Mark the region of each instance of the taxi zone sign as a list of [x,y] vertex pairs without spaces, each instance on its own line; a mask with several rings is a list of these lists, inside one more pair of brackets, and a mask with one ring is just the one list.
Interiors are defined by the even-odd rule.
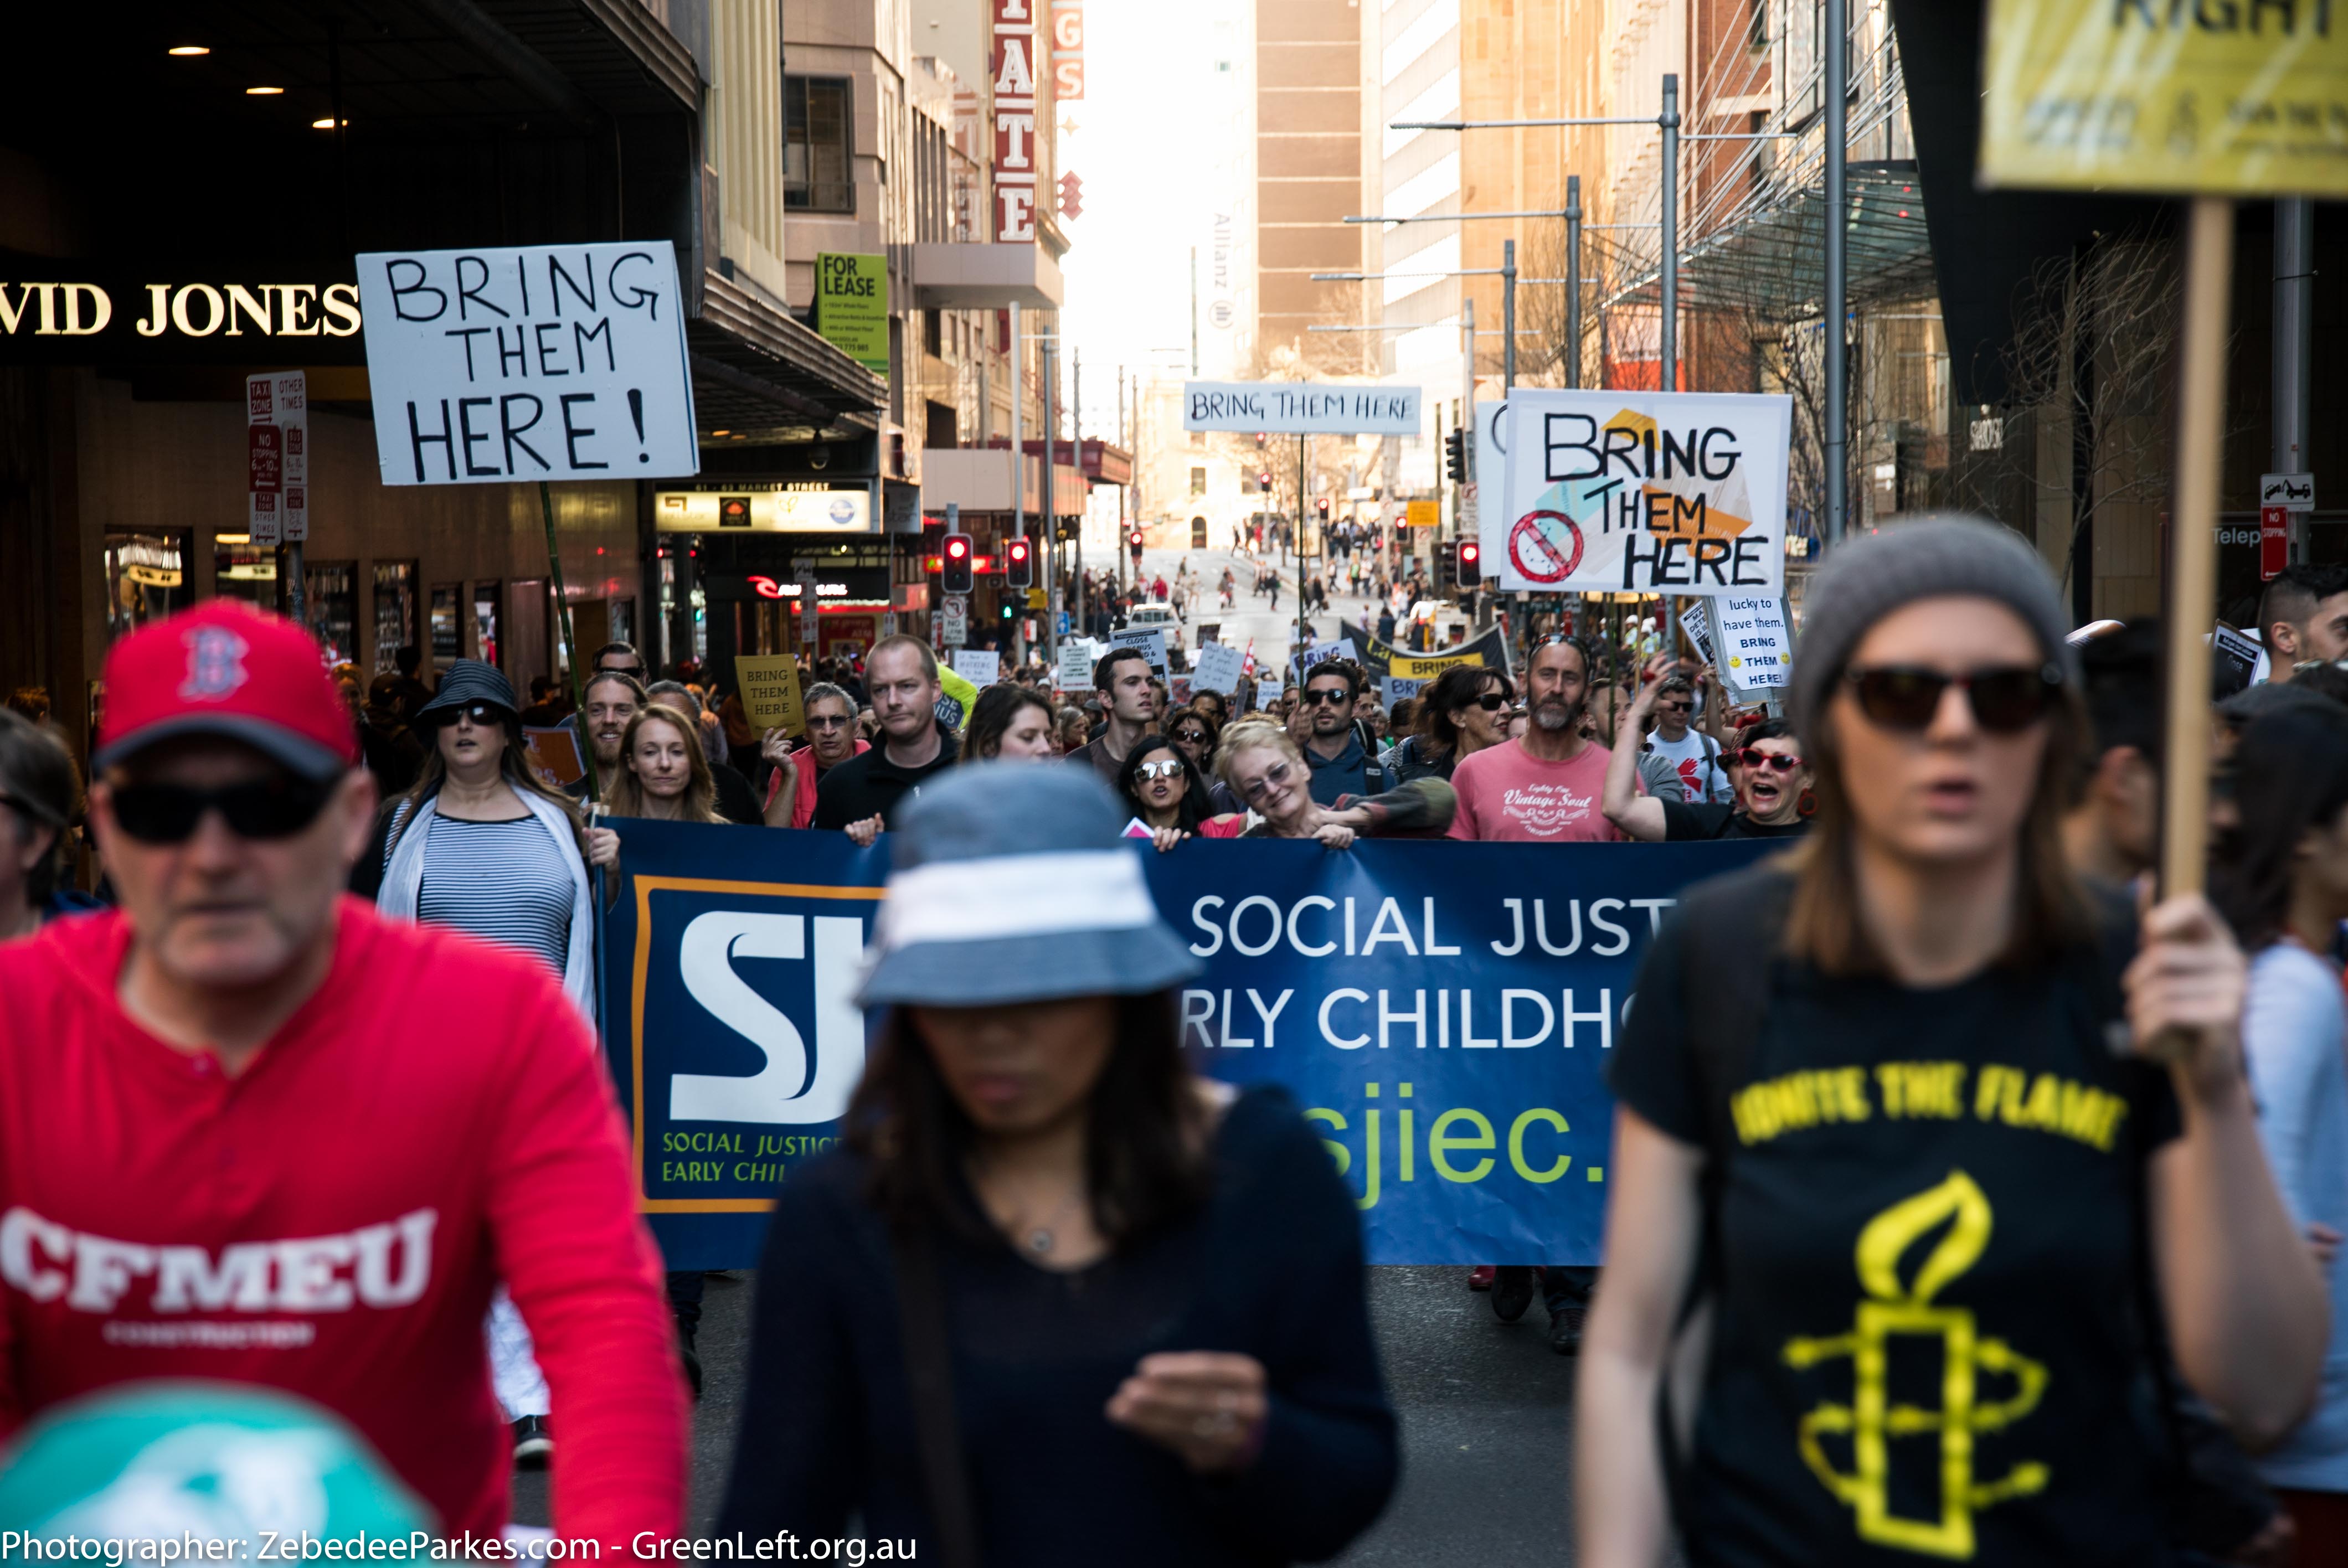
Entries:
[[1517,390],[1499,414],[1505,479],[1500,538],[1487,538],[1487,570],[1497,562],[1501,588],[1523,591],[1775,595],[1782,589],[1791,401],[1784,395]]

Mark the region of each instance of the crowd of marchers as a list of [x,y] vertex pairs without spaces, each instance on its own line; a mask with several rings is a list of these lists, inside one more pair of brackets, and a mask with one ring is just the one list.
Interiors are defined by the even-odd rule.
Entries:
[[[1216,1085],[1180,1050],[1173,997],[1199,965],[1151,908],[1131,837],[1179,856],[1222,838],[1579,844],[1785,840],[1758,863],[1690,889],[1653,944],[1606,1072],[1617,1101],[1604,1269],[1504,1258],[1468,1277],[1506,1319],[1544,1298],[1553,1348],[1579,1358],[1578,1430],[1572,1491],[1581,1563],[1768,1563],[1882,1562],[1887,1550],[2019,1563],[2348,1562],[2348,571],[2295,567],[2265,592],[2262,679],[2217,709],[2208,897],[2151,890],[2162,780],[2202,760],[2165,755],[2156,624],[2073,626],[2040,559],[2006,529],[1951,518],[1907,524],[1842,545],[1809,584],[1787,687],[1740,707],[1709,667],[1559,632],[1499,664],[1460,663],[1389,707],[1359,664],[1334,658],[1180,701],[1142,651],[1112,649],[1076,693],[1027,666],[974,690],[908,636],[805,667],[797,733],[754,728],[741,696],[614,642],[592,655],[579,702],[462,660],[425,682],[412,656],[364,687],[290,624],[233,604],[203,605],[118,643],[87,778],[31,690],[0,724],[0,1416],[20,1465],[90,1437],[91,1400],[185,1378],[273,1390],[363,1440],[373,1485],[448,1532],[501,1528],[511,1465],[551,1464],[556,1529],[613,1542],[680,1528],[704,1275],[664,1268],[637,1215],[623,1122],[592,1036],[594,917],[641,819],[891,835],[891,889],[858,981],[874,1043],[839,1148],[794,1173],[773,1211],[722,1527],[922,1541],[944,1562],[1252,1563],[1323,1559],[1367,1529],[1395,1485],[1399,1440],[1369,1327],[1358,1214],[1314,1134],[1279,1091]],[[531,732],[570,730],[587,767],[564,786]]]

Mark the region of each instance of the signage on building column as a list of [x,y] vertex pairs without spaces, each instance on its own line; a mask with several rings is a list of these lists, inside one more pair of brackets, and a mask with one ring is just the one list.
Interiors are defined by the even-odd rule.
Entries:
[[293,371],[247,376],[248,530],[252,544],[263,547],[307,540],[307,394],[305,372]]
[[992,0],[994,50],[992,90],[994,133],[993,170],[995,207],[993,238],[998,241],[1032,243],[1035,238],[1036,182],[1037,87],[1035,67],[1035,0]]
[[2264,505],[2260,509],[2260,576],[2261,582],[2271,582],[2280,577],[2288,565],[2290,510],[2282,505]]
[[1052,50],[1056,103],[1076,102],[1085,98],[1085,72],[1084,51],[1085,29],[1084,0],[1050,0]]
[[361,254],[356,259],[381,478],[388,486],[589,478],[616,480],[693,476],[699,467],[681,297],[673,244],[658,241]]

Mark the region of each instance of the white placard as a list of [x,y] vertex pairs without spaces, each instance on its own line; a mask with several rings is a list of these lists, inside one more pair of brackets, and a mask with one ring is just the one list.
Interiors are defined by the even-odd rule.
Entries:
[[1186,381],[1184,387],[1184,430],[1291,434],[1382,434],[1415,436],[1421,432],[1420,388],[1411,386]]
[[1055,681],[1057,688],[1065,693],[1093,690],[1096,656],[1089,640],[1071,638],[1061,641]]
[[1718,662],[1710,622],[1710,609],[1715,601],[1708,599],[1699,599],[1692,602],[1681,612],[1680,622],[1704,664],[1716,666]]
[[1158,678],[1170,680],[1164,631],[1160,628],[1119,630],[1110,634],[1108,650],[1128,647],[1141,650]]
[[945,647],[961,648],[967,643],[967,600],[957,596],[946,598],[937,613],[941,641]]
[[247,376],[248,533],[252,545],[305,542],[308,534],[306,372],[299,371],[258,374]]
[[[1489,399],[1476,402],[1473,430],[1472,478],[1479,541],[1488,533],[1497,543],[1504,524],[1514,517],[1509,507],[1509,469],[1506,460],[1508,402]],[[1483,569],[1488,574],[1496,569],[1488,559]],[[1481,518],[1491,518],[1491,528],[1484,528]]]
[[1791,399],[1782,395],[1518,389],[1509,400],[1503,422],[1509,522],[1484,528],[1488,569],[1506,590],[1551,592],[1623,591],[1707,596],[1782,594]]
[[953,654],[952,666],[955,672],[982,689],[994,683],[998,680],[999,656],[995,651],[960,649]]
[[2260,477],[2260,506],[2281,506],[2287,512],[2310,513],[2315,509],[2315,492],[2314,480],[2312,475],[2265,474]]
[[1383,700],[1389,712],[1398,702],[1417,697],[1428,682],[1422,679],[1389,677],[1382,678],[1381,685]]
[[700,468],[678,277],[672,243],[654,241],[537,247],[360,254],[356,261],[381,479],[387,486],[580,478],[632,479],[693,476]]
[[2260,645],[2235,629],[2219,624],[2214,630],[2210,639],[2213,649],[2212,700],[2220,702],[2248,687],[2252,682],[2262,651]]
[[1241,649],[1218,641],[1204,644],[1198,650],[1194,661],[1191,682],[1194,691],[1204,690],[1230,695],[1236,688],[1242,671],[1243,655]]
[[1782,606],[1776,597],[1722,597],[1717,600],[1719,646],[1725,661],[1717,670],[1731,685],[1746,690],[1780,686],[1787,682],[1790,653]]
[[1342,637],[1330,642],[1318,644],[1302,651],[1297,657],[1301,679],[1316,665],[1333,659],[1343,659],[1349,661],[1358,661],[1358,654],[1350,637]]

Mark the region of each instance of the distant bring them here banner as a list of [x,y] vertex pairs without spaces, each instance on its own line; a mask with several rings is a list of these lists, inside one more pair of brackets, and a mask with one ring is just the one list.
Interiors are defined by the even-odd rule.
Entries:
[[1416,436],[1421,430],[1421,389],[1412,386],[1188,381],[1184,385],[1184,429],[1195,431],[1303,435],[1321,434]]

